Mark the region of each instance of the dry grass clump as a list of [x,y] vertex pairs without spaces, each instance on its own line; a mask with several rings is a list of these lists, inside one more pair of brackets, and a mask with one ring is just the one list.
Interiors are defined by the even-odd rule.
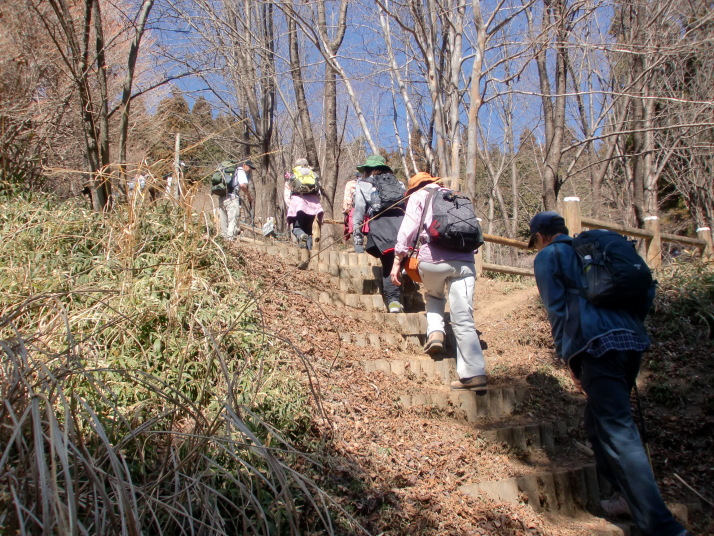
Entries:
[[319,488],[293,467],[312,467],[316,465],[292,445],[305,434],[310,421],[308,394],[285,366],[290,350],[264,330],[251,296],[256,282],[246,281],[240,271],[240,259],[230,259],[207,231],[206,222],[177,206],[135,207],[108,215],[94,213],[75,204],[56,204],[51,198],[0,198],[0,328],[0,525],[7,534],[294,534],[306,532],[336,533],[333,517],[351,523]]
[[655,307],[657,322],[656,327],[663,338],[676,340],[701,341],[714,339],[714,271],[711,264],[699,262],[681,262],[672,264],[658,274],[659,283]]

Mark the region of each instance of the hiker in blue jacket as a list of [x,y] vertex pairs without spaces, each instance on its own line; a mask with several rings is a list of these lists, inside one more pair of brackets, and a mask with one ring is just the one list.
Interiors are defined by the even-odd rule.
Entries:
[[642,353],[649,347],[650,341],[643,324],[644,316],[651,305],[654,292],[650,295],[649,303],[635,311],[623,309],[607,309],[595,306],[582,296],[577,286],[581,280],[582,268],[563,218],[559,213],[549,211],[536,214],[530,222],[530,247],[538,250],[534,265],[536,282],[550,322],[557,356],[568,364],[573,381],[587,396],[584,419],[585,429],[594,452],[597,469],[612,485],[616,493],[609,500],[600,502],[608,515],[630,515],[644,536],[685,536],[690,534],[671,514],[661,496],[631,412],[630,397],[640,366]]

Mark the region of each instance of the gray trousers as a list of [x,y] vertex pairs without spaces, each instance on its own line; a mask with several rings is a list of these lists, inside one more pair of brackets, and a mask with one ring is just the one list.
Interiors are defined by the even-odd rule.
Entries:
[[228,239],[232,238],[240,234],[239,222],[240,212],[240,200],[238,196],[222,196],[212,195],[214,211],[218,213],[222,236]]
[[473,318],[473,297],[476,275],[474,262],[446,261],[439,263],[419,262],[419,270],[426,293],[427,335],[435,331],[445,332],[444,321],[444,313],[448,295],[451,323],[457,344],[457,373],[460,379],[464,379],[486,374],[485,361]]

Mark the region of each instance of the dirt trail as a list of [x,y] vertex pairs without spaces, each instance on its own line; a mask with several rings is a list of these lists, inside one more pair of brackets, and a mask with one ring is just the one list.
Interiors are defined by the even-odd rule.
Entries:
[[522,310],[538,296],[537,288],[534,283],[530,285],[519,283],[507,283],[484,278],[480,278],[477,282],[475,293],[475,313],[478,323],[487,323],[496,322],[505,318],[511,313],[518,310]]

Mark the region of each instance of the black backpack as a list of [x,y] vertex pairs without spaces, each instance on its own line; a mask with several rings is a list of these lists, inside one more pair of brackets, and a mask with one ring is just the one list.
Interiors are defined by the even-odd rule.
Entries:
[[612,309],[633,309],[642,310],[644,304],[649,305],[654,294],[652,290],[656,283],[647,264],[636,251],[635,242],[613,231],[596,229],[579,233],[572,239],[572,245],[582,265],[583,275],[582,295],[595,306]]
[[403,209],[405,204],[404,201],[405,188],[403,183],[398,180],[393,174],[389,173],[379,174],[363,180],[373,185],[375,189],[372,193],[369,203],[369,212],[371,218],[385,210],[397,208]]
[[466,196],[458,192],[444,188],[439,188],[432,191],[427,198],[427,205],[431,198],[432,214],[432,220],[426,228],[429,242],[444,248],[465,252],[472,252],[481,246],[484,242],[482,230],[475,214],[471,200]]

